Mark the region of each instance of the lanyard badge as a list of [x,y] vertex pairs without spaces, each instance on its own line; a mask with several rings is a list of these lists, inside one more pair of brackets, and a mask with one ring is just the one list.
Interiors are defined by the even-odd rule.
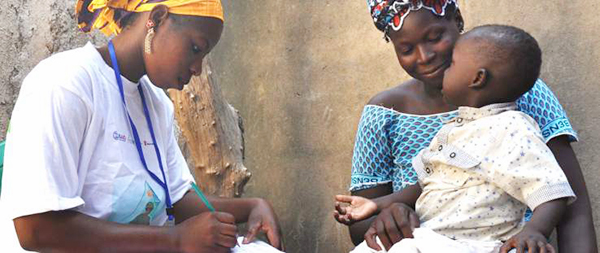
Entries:
[[168,219],[165,225],[174,225],[174,211],[170,197],[169,190],[164,170],[160,153],[153,129],[149,113],[145,100],[143,89],[141,82],[138,86],[138,89],[141,99],[146,121],[152,138],[153,144],[162,176],[164,182],[149,169],[145,160],[139,135],[136,127],[131,118],[127,109],[126,103],[124,95],[123,86],[115,51],[114,46],[111,39],[108,44],[108,47],[114,72],[125,111],[132,129],[136,147],[142,164],[153,180],[162,187],[165,192],[166,198],[166,212]]

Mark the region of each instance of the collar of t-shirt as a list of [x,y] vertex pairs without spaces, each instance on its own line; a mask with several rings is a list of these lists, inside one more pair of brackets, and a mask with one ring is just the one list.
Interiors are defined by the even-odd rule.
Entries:
[[515,102],[508,102],[506,103],[497,103],[484,106],[480,108],[476,108],[472,107],[462,106],[458,108],[458,113],[457,117],[451,120],[450,122],[455,122],[458,124],[462,124],[479,119],[485,117],[496,115],[508,111],[512,111],[517,109],[517,106]]
[[[114,70],[105,62],[101,55],[96,48],[91,42],[88,42],[84,48],[90,51],[94,55],[95,61],[102,72],[106,77],[112,79],[110,80],[115,80]],[[137,87],[142,82],[133,82],[122,75],[121,76],[123,87],[124,93],[128,96],[138,93]]]

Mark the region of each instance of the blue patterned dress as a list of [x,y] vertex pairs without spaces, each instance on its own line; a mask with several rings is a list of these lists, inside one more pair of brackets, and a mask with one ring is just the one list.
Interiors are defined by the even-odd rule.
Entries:
[[[417,115],[401,113],[391,109],[375,105],[366,105],[363,111],[357,133],[354,150],[350,191],[356,191],[371,188],[381,184],[392,183],[394,192],[399,191],[410,185],[417,184],[417,177],[411,162],[413,157],[422,149],[427,147],[444,122],[453,118],[457,115],[457,111],[430,115]],[[538,79],[533,88],[517,101],[518,109],[534,118],[539,125],[546,142],[559,135],[568,135],[572,141],[576,141],[577,137],[562,107],[553,93],[542,80]]]

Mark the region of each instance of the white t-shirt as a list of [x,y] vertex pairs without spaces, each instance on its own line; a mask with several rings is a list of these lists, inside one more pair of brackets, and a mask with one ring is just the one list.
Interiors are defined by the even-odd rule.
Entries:
[[[7,137],[0,207],[0,244],[2,249],[20,249],[11,219],[23,216],[51,211],[71,209],[96,218],[122,223],[161,225],[166,221],[165,202],[165,190],[152,179],[141,163],[133,138],[131,127],[121,99],[113,69],[108,66],[92,44],[88,43],[85,47],[56,54],[39,63],[24,80],[11,118],[10,129]],[[162,89],[155,87],[146,76],[137,84],[122,77],[127,108],[140,136],[144,156],[150,170],[163,180],[138,91],[137,85],[142,85],[163,164],[172,202],[177,202],[189,188],[193,179],[175,139],[173,126],[174,120],[173,105]]]

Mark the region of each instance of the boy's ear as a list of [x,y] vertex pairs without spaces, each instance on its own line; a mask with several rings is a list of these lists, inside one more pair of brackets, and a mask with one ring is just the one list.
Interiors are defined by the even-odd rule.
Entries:
[[478,70],[475,76],[471,82],[468,87],[471,88],[476,89],[480,89],[486,86],[487,82],[490,77],[489,71],[484,68],[482,68]]

